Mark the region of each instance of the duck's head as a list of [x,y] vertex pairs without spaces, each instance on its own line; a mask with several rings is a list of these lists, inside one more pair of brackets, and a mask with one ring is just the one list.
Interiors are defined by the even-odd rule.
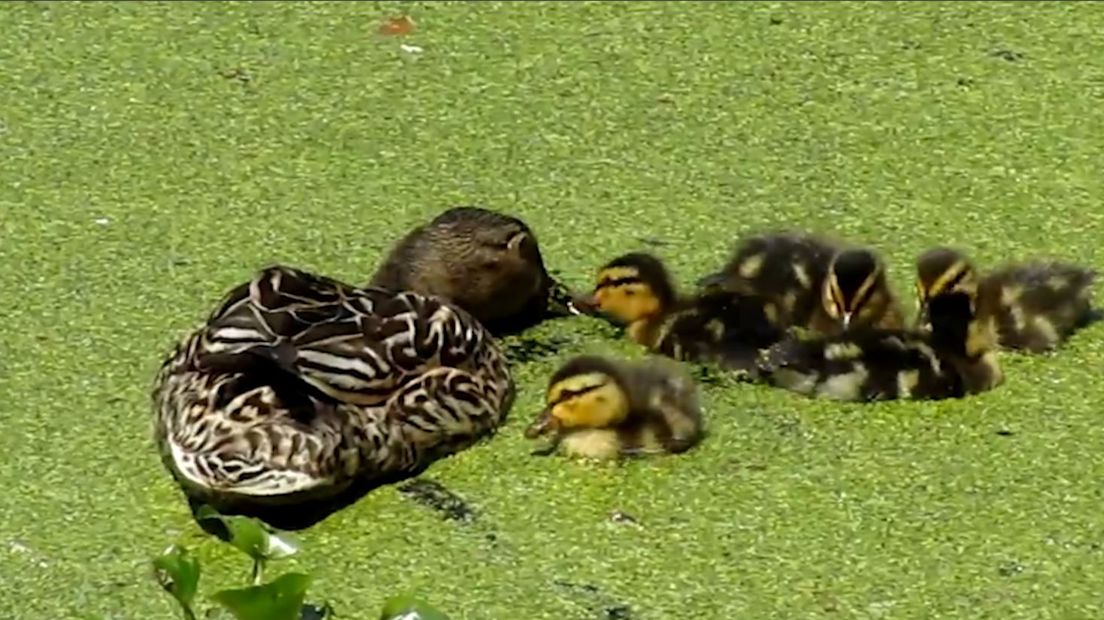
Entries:
[[595,356],[579,356],[566,363],[550,378],[546,395],[546,406],[525,431],[526,438],[534,438],[550,432],[590,428],[608,428],[625,420],[629,412],[629,398],[617,368],[611,361]]
[[463,206],[450,208],[433,220],[431,224],[438,238],[447,244],[457,257],[476,266],[479,270],[507,279],[516,273],[530,273],[535,266],[543,270],[543,262],[536,238],[531,229],[521,220],[512,216],[477,207]]
[[462,276],[465,284],[475,290],[487,291],[494,298],[495,306],[507,313],[513,313],[536,296],[543,294],[547,303],[547,312],[554,317],[579,313],[572,304],[571,291],[549,275],[546,269],[536,236],[532,229],[520,218],[475,206],[461,206],[448,209],[433,220],[430,225],[433,237],[445,249],[438,255],[451,264],[443,266]]
[[884,309],[889,300],[884,266],[872,250],[861,248],[849,248],[836,253],[832,259],[821,292],[821,303],[827,315],[846,329],[852,326],[871,324]]
[[962,293],[971,301],[971,312],[977,292],[978,280],[976,271],[971,261],[959,250],[947,247],[936,247],[926,251],[919,256],[916,263],[917,324],[923,327],[931,327],[930,306],[931,300],[941,295],[949,293]]
[[675,291],[668,272],[660,259],[648,253],[629,253],[610,261],[599,270],[592,294],[587,298],[577,300],[576,307],[589,314],[600,314],[620,324],[629,325],[661,315],[675,302]]

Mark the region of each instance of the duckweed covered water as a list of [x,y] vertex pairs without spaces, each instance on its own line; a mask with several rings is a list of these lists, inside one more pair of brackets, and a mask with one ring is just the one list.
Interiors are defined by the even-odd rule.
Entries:
[[[360,283],[405,230],[453,204],[477,204],[518,214],[537,232],[547,264],[569,285],[586,289],[598,265],[624,251],[654,250],[685,284],[721,265],[737,235],[798,226],[867,243],[884,253],[894,287],[908,299],[911,260],[931,244],[960,243],[981,264],[1044,255],[1103,265],[1100,154],[1104,148],[1104,5],[1093,3],[364,3],[228,3],[221,6],[27,2],[3,5],[0,47],[0,295],[6,302],[0,345],[2,493],[0,500],[0,617],[170,618],[176,611],[150,576],[149,560],[175,540],[195,548],[210,584],[237,582],[241,558],[200,531],[157,457],[150,439],[150,383],[161,356],[233,286],[267,263],[281,261]],[[609,466],[533,457],[521,430],[541,406],[548,375],[567,357],[589,352],[636,357],[640,351],[597,320],[581,317],[549,322],[523,334],[513,363],[520,391],[509,421],[493,440],[433,466],[425,475],[472,507],[476,520],[449,519],[389,484],[300,533],[304,548],[283,569],[312,573],[311,601],[331,601],[340,617],[367,617],[397,592],[421,597],[456,619],[735,618],[1099,618],[1104,561],[1099,513],[1104,427],[1099,422],[1104,328],[1094,324],[1053,357],[1007,356],[1005,387],[966,401],[843,406],[701,375],[709,437],[684,457]],[[378,24],[405,11],[413,17],[413,34],[380,36]],[[618,510],[638,520],[640,528],[610,519]]]

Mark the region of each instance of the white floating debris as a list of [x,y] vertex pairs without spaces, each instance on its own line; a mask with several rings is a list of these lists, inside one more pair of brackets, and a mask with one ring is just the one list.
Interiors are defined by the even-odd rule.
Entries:
[[106,217],[102,217],[94,219],[94,223],[105,226],[110,224],[110,219]]
[[422,47],[414,45],[404,44],[400,45],[401,50],[407,53],[414,54],[419,54],[424,51]]

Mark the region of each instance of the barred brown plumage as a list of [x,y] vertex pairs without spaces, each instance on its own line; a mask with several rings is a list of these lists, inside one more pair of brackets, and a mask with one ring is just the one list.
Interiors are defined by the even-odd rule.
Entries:
[[336,494],[355,482],[416,470],[439,458],[465,448],[493,432],[504,419],[513,401],[514,385],[501,350],[485,328],[467,312],[440,299],[414,293],[352,287],[339,281],[277,264],[260,271],[248,282],[230,290],[204,324],[178,344],[159,370],[152,395],[156,410],[155,437],[165,465],[189,497],[218,505],[222,501],[284,503]]

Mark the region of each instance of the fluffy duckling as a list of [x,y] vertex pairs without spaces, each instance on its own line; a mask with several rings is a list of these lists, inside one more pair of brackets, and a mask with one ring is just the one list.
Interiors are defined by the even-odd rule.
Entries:
[[549,275],[545,267],[535,233],[519,218],[473,206],[462,206],[448,209],[429,222],[412,230],[394,246],[371,280],[371,286],[400,291],[407,290],[441,297],[468,311],[493,333],[500,335],[516,332],[536,324],[545,319],[580,314],[573,304],[571,292]]
[[1003,373],[996,355],[994,334],[975,318],[973,299],[963,291],[940,294],[929,301],[932,329],[930,333],[907,329],[863,329],[833,336],[803,339],[793,335],[763,353],[757,369],[757,377],[771,385],[810,396],[845,401],[870,401],[904,399],[916,400],[954,398],[983,392],[995,388],[1003,382]]
[[981,276],[963,251],[948,247],[936,247],[923,252],[917,259],[917,283],[918,326],[929,330],[929,300],[947,291],[965,291],[976,299],[978,318],[996,331],[999,347],[1036,353],[1052,352],[1075,331],[1098,317],[1091,305],[1091,286],[1097,274],[1094,270],[1071,264],[1054,261],[1035,261],[1006,265]]
[[651,253],[636,252],[623,255],[605,264],[599,271],[596,285],[590,298],[578,302],[579,308],[587,313],[601,315],[615,323],[626,326],[629,338],[652,352],[681,361],[714,362],[733,370],[751,369],[759,350],[781,339],[781,332],[766,319],[761,301],[725,293],[680,297],[663,262]]
[[524,432],[530,440],[549,433],[555,433],[551,445],[537,454],[548,455],[559,449],[568,456],[605,460],[634,456],[683,453],[699,443],[704,433],[697,384],[676,362],[656,358],[635,362],[623,362],[597,356],[583,355],[569,360],[550,379],[546,395],[546,407]]
[[787,231],[753,236],[741,241],[723,269],[697,281],[706,292],[726,292],[763,298],[767,317],[779,328],[800,327],[824,335],[835,335],[854,327],[900,328],[904,326],[904,318],[898,301],[888,285],[884,261],[870,248],[848,246],[836,241],[806,233]]
[[884,262],[872,250],[865,248],[849,248],[837,252],[833,257],[828,269],[828,276],[822,288],[821,304],[812,315],[809,325],[813,330],[822,334],[835,335],[845,332],[853,326],[886,329],[901,328],[905,326],[905,319],[899,303],[888,283]]

